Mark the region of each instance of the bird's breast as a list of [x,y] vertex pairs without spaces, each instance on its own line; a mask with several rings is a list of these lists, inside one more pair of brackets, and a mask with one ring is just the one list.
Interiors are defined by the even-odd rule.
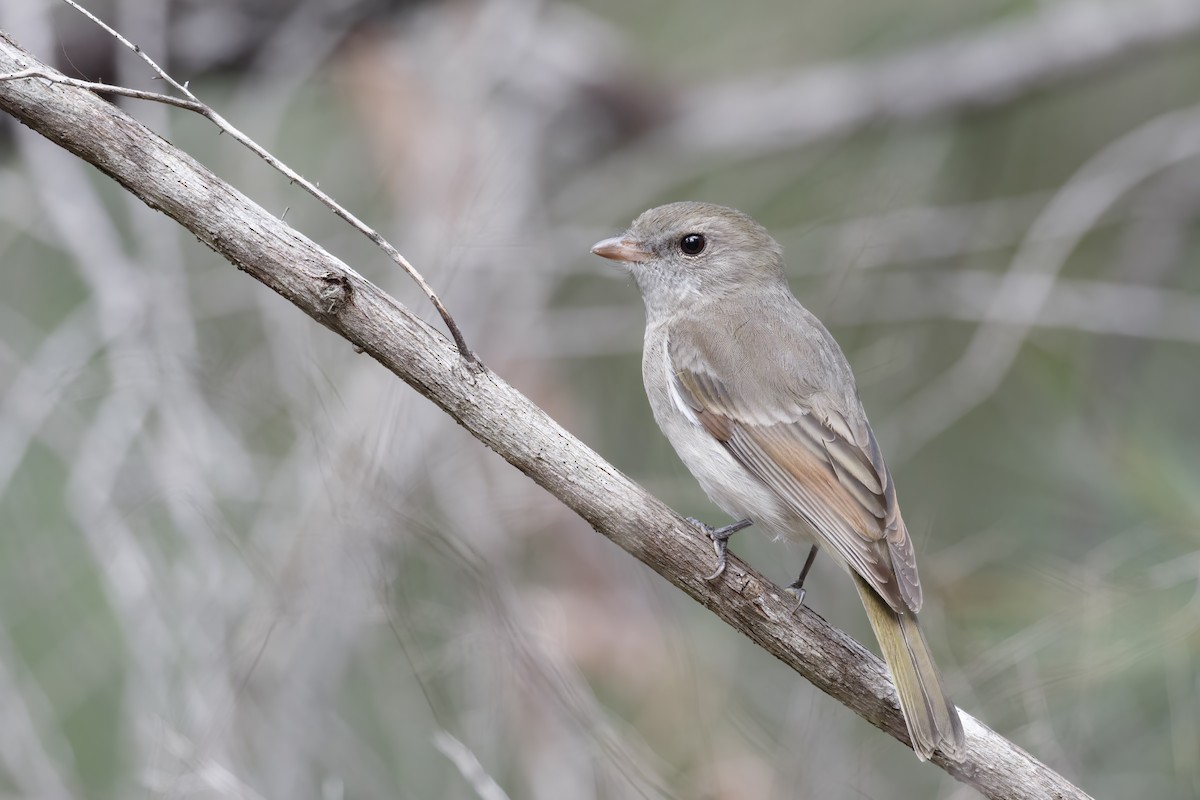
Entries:
[[669,357],[667,331],[648,327],[643,358],[643,379],[654,419],[685,465],[711,500],[727,514],[736,519],[749,518],[758,526],[777,536],[791,536],[797,533],[794,515],[788,513],[777,495],[741,465],[725,447],[705,429],[685,399],[680,397],[674,386],[673,371]]

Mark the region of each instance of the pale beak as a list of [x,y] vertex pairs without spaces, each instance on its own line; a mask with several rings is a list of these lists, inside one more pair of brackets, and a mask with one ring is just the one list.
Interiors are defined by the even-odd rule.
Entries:
[[611,260],[634,263],[644,262],[651,258],[651,254],[642,248],[637,242],[625,237],[614,237],[597,242],[591,249],[592,253]]

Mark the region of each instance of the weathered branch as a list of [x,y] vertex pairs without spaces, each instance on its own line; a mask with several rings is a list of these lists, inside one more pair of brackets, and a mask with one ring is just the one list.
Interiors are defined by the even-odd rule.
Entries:
[[[907,736],[885,668],[871,653],[806,608],[794,614],[792,598],[734,557],[723,580],[710,584],[703,580],[713,564],[709,542],[685,521],[564,430],[532,402],[488,370],[472,365],[453,345],[383,291],[114,106],[83,88],[33,78],[0,82],[0,107],[35,131],[100,169],[146,203],[180,223],[207,245],[396,374],[452,416],[470,432],[588,521],[593,527],[820,688],[893,737],[907,743]],[[1012,743],[964,713],[968,750],[966,761],[955,765],[935,754],[933,762],[991,798],[1087,798],[1086,794]],[[0,32],[0,73],[48,69]]]

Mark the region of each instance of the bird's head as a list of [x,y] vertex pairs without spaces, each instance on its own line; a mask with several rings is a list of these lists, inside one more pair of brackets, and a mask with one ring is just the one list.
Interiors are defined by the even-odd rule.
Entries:
[[624,234],[596,243],[591,252],[615,262],[632,274],[640,288],[650,316],[667,315],[706,299],[712,300],[750,288],[785,285],[781,248],[764,227],[742,212],[714,204],[686,201],[653,208],[641,214]]

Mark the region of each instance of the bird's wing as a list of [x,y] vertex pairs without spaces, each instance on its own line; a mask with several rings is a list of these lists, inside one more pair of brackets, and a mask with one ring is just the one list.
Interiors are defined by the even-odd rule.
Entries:
[[[912,543],[899,510],[893,482],[855,393],[844,357],[823,328],[815,330],[829,342],[814,344],[814,336],[797,333],[808,329],[790,325],[767,327],[753,319],[740,324],[731,338],[673,329],[668,342],[672,390],[708,433],[721,442],[734,457],[812,527],[820,545],[835,552],[897,611],[920,611],[922,596]],[[800,378],[807,373],[792,370],[789,362],[814,356],[823,361],[837,361],[835,372],[843,372],[849,393],[825,392]],[[771,349],[752,353],[758,343]]]

